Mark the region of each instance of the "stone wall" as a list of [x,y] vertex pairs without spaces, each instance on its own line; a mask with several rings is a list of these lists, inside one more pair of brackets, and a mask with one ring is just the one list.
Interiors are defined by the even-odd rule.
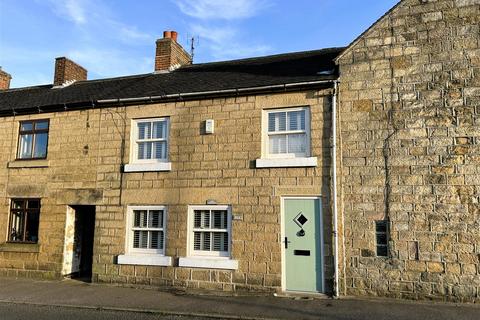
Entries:
[[[361,37],[339,59],[341,86],[340,84],[341,184],[345,222],[345,272],[342,276],[346,294],[479,302],[480,292],[480,93],[480,0],[405,0]],[[375,220],[390,220],[389,257],[375,257]]]
[[[16,117],[0,118],[0,186],[2,201],[0,220],[0,238],[5,240],[8,220],[8,199],[14,196],[37,196],[42,198],[39,253],[23,253],[0,250],[0,274],[53,277],[60,277],[67,205],[76,204],[97,204],[93,274],[94,281],[102,282],[156,285],[225,290],[278,290],[281,284],[280,197],[290,195],[322,195],[323,204],[326,280],[328,292],[332,290],[331,215],[329,205],[330,158],[329,139],[330,99],[328,90],[289,93],[88,110]],[[237,271],[213,270],[172,267],[149,267],[116,264],[116,256],[125,253],[125,218],[127,205],[164,205],[168,206],[166,254],[175,258],[185,256],[187,248],[187,205],[201,205],[213,198],[217,203],[232,205],[232,212],[241,218],[232,222],[232,257],[240,262]],[[261,115],[264,108],[310,105],[311,119],[312,155],[318,157],[318,168],[277,168],[255,169],[254,160],[261,157]],[[170,134],[169,157],[172,163],[172,171],[166,172],[122,173],[121,167],[129,161],[131,119],[170,116]],[[47,160],[44,168],[26,168],[27,162],[19,168],[7,168],[7,163],[14,163],[19,121],[31,118],[50,118],[50,137]],[[215,119],[215,133],[211,135],[202,134],[203,122],[207,119]]]

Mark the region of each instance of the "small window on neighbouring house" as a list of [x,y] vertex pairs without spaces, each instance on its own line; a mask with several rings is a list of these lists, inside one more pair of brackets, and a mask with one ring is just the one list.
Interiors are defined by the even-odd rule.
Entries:
[[143,207],[129,207],[128,209],[130,230],[129,231],[129,252],[146,253],[155,253],[164,254],[165,242],[165,230],[166,208],[163,206],[145,206]]
[[142,163],[157,162],[166,162],[168,159],[168,125],[169,123],[168,118],[157,118],[155,119],[143,119],[134,121],[133,136],[132,142],[134,143],[132,150],[132,162]]
[[190,248],[191,246],[190,255],[209,256],[215,256],[230,257],[230,239],[231,235],[230,228],[230,210],[228,206],[199,206],[199,207],[190,207]]
[[30,121],[24,121],[20,122],[19,138],[17,158],[20,159],[45,159],[47,156],[48,136],[49,128],[49,120],[32,120]]
[[38,243],[38,233],[40,209],[40,199],[12,199],[11,202],[10,215],[9,232],[8,241],[13,242],[34,243]]
[[376,232],[376,252],[377,256],[384,257],[388,256],[388,221],[384,220],[380,220],[382,221],[377,221],[375,222]]
[[310,137],[309,108],[287,108],[289,109],[270,110],[266,112],[266,119],[265,148],[266,158],[279,158],[308,157],[310,154]]

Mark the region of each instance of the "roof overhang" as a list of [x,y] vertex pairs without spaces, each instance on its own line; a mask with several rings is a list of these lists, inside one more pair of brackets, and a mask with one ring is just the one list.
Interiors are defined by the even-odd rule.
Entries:
[[123,98],[96,100],[68,103],[57,105],[38,106],[30,108],[23,108],[16,111],[14,107],[10,109],[0,111],[0,117],[19,115],[32,114],[51,112],[60,112],[76,110],[82,110],[114,106],[121,106],[145,104],[150,104],[162,102],[170,102],[183,101],[200,100],[212,98],[233,97],[257,94],[276,93],[298,91],[316,89],[325,89],[333,87],[333,83],[337,80],[337,76],[333,76],[327,79],[312,81],[280,84],[265,86],[242,88],[238,88],[199,92],[190,92],[160,95],[156,96]]

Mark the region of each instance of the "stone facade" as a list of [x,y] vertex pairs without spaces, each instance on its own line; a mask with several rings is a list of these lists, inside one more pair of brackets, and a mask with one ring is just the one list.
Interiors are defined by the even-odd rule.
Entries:
[[[331,191],[331,89],[312,90],[155,104],[120,106],[0,118],[0,239],[7,239],[10,199],[20,197],[41,198],[39,244],[25,245],[0,243],[0,275],[52,278],[62,277],[65,235],[72,232],[66,228],[67,211],[74,205],[96,205],[93,271],[93,281],[100,282],[235,291],[280,291],[282,283],[281,196],[322,196],[325,281],[327,294],[333,291],[333,265]],[[403,0],[356,40],[336,59],[340,72],[338,103],[338,144],[339,270],[341,295],[371,295],[404,298],[478,302],[480,295],[480,76],[480,0]],[[262,110],[291,106],[309,106],[311,114],[311,154],[318,159],[317,167],[283,168],[257,168],[254,161],[262,156]],[[235,218],[232,222],[232,258],[238,261],[238,270],[178,267],[178,258],[187,256],[187,211],[189,205],[202,205],[209,201],[231,205]],[[133,205],[164,205],[168,207],[165,254],[173,258],[173,266],[120,265],[117,258],[126,251],[126,208]],[[129,161],[132,119],[168,117],[170,122],[169,147],[170,172],[124,172]],[[15,161],[20,120],[51,119],[47,160]],[[387,255],[378,257],[376,221],[387,222]],[[202,128],[206,119],[215,120],[215,134],[205,134]],[[157,43],[177,44],[168,38]]]
[[[323,201],[326,282],[328,291],[332,290],[331,216],[329,204],[330,157],[328,123],[330,115],[330,90],[251,96],[77,111],[71,111],[48,114],[0,118],[1,139],[0,178],[2,203],[0,219],[0,238],[6,239],[9,199],[17,197],[32,197],[41,198],[39,245],[28,248],[5,244],[0,247],[0,275],[55,278],[61,277],[66,214],[68,205],[96,205],[96,218],[93,271],[93,280],[98,282],[158,285],[231,291],[236,290],[277,291],[281,283],[280,197],[291,195],[321,195]],[[166,244],[166,255],[176,258],[186,256],[187,238],[187,205],[204,204],[210,199],[214,199],[218,204],[231,204],[233,213],[241,218],[232,222],[232,258],[239,261],[239,270],[231,271],[190,268],[120,265],[116,263],[117,256],[125,253],[126,211],[128,205],[168,205]],[[318,158],[318,168],[254,168],[254,160],[261,157],[261,116],[264,108],[310,105],[312,154]],[[173,169],[168,172],[122,172],[121,168],[129,161],[131,119],[157,117],[170,117],[170,159]],[[18,127],[19,120],[50,118],[48,160],[15,161]],[[201,134],[202,123],[207,119],[215,119],[215,133],[211,135]]]
[[[480,295],[480,129],[480,0],[407,0],[402,2],[347,49],[338,60],[340,68],[340,98],[339,123],[341,135],[341,186],[345,229],[343,241],[345,248],[345,270],[342,281],[346,294],[361,295],[374,295],[414,299],[423,298],[441,300],[478,302]],[[375,220],[389,220],[389,254],[387,258],[375,257]]]

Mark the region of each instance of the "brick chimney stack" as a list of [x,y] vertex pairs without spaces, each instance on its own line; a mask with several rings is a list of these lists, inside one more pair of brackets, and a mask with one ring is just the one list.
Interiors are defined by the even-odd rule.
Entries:
[[170,71],[180,66],[193,63],[191,57],[183,48],[177,41],[178,33],[174,31],[164,31],[163,38],[156,41],[155,68],[155,72],[163,72]]
[[0,68],[0,90],[7,90],[11,87],[10,86],[11,75],[4,71],[3,71],[1,67]]
[[57,86],[63,85],[66,83],[74,81],[87,80],[87,70],[71,60],[65,57],[57,57],[55,63],[54,85]]

